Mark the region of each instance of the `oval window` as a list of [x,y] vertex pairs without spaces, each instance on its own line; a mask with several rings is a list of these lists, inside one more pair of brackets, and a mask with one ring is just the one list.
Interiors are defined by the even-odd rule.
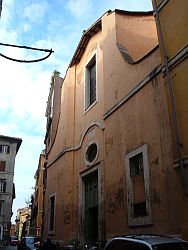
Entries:
[[98,148],[96,144],[94,143],[92,144],[88,147],[88,148],[86,152],[86,159],[89,164],[90,164],[96,159],[98,151]]

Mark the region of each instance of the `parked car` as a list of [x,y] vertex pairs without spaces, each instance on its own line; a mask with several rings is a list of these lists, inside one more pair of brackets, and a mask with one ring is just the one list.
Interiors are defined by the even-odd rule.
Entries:
[[13,246],[17,246],[19,243],[18,237],[16,236],[10,236],[10,245]]
[[22,237],[22,238],[18,246],[18,250],[36,250],[37,248],[38,243],[40,242],[40,238],[38,237],[33,236],[30,236],[26,237]]
[[188,250],[188,242],[182,240],[178,238],[168,236],[156,235],[131,235],[127,236],[119,237],[112,238],[114,239],[109,240],[105,247],[105,250],[156,250]]

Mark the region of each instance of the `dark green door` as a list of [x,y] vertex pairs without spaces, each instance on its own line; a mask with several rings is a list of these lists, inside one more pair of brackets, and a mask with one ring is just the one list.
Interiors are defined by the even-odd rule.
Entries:
[[87,244],[92,245],[95,243],[98,238],[98,177],[97,172],[85,178],[85,240]]

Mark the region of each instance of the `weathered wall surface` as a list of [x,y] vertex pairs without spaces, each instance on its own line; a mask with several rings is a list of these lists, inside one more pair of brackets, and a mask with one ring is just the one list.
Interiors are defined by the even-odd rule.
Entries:
[[[106,205],[106,220],[108,231],[108,237],[119,234],[128,233],[149,233],[179,234],[179,216],[178,201],[179,201],[177,188],[178,178],[172,167],[172,159],[171,136],[169,130],[168,109],[164,100],[165,96],[164,87],[161,79],[157,78],[150,82],[131,98],[121,107],[109,117],[106,119],[105,134],[105,167],[109,169],[105,173]],[[150,172],[150,189],[152,208],[152,226],[129,228],[127,220],[127,199],[125,161],[126,154],[144,144],[148,144],[148,153]]]
[[[155,24],[152,16],[130,16],[125,13],[112,12],[105,14],[102,18],[102,29],[91,36],[79,62],[68,69],[61,90],[61,112],[57,132],[53,146],[48,155],[47,178],[47,186],[45,198],[45,237],[48,237],[49,195],[56,194],[55,223],[55,232],[50,235],[53,239],[69,241],[74,238],[84,241],[84,200],[83,195],[84,191],[84,179],[94,171],[98,173],[98,186],[99,238],[109,238],[118,234],[135,233],[152,233],[181,234],[180,229],[179,198],[180,182],[179,177],[172,166],[173,154],[169,116],[163,77],[161,76],[160,57],[157,41]],[[125,160],[126,155],[142,145],[147,145],[147,149],[149,168],[149,189],[151,204],[151,223],[146,226],[129,227],[128,222],[127,199]],[[85,66],[96,52],[97,76],[97,100],[91,108],[85,111],[84,104],[84,96]],[[85,161],[87,148],[94,142],[98,147],[98,154],[94,165],[88,166]],[[121,43],[135,62],[129,63],[123,56],[116,43]],[[139,191],[138,198],[144,194]]]

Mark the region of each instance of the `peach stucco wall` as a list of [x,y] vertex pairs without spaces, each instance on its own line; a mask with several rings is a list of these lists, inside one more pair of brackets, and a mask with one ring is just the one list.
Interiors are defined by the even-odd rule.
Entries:
[[116,42],[122,45],[126,48],[133,59],[135,61],[137,61],[142,58],[145,54],[149,53],[151,49],[155,47],[158,43],[158,41],[156,27],[154,24],[154,17],[150,15],[148,16],[137,15],[131,16],[126,15],[122,14],[118,14],[117,16],[116,14],[116,34],[117,38]]
[[[153,22],[153,42],[151,43],[149,38],[149,43],[144,43],[144,46],[142,56],[145,56],[147,52],[153,49],[157,44],[157,37],[156,30],[153,17],[140,19],[142,17],[132,18],[133,22],[129,21],[130,17],[125,16],[122,20],[122,15],[117,15],[116,18],[117,22],[116,27],[120,23],[122,28],[116,28],[110,23],[115,22],[114,18],[114,14],[103,17],[103,24],[106,28],[103,32],[103,58],[104,80],[105,86],[104,84],[105,99],[104,103],[105,107],[105,112],[109,109],[123,97],[137,84],[148,74],[150,73],[153,68],[159,64],[160,60],[158,52],[153,54],[140,63],[134,65],[127,63],[121,54],[116,44],[118,42],[122,44],[125,39],[124,45],[131,57],[132,56],[136,56],[140,59],[141,55],[140,50],[142,53],[142,48],[139,48],[139,54],[132,55],[133,49],[133,45],[136,39],[139,45],[139,42],[137,32],[139,32],[140,26],[137,26],[137,30],[135,23],[138,19],[142,26],[145,34],[149,24],[150,30],[152,25],[151,19]],[[134,26],[135,25],[134,30],[131,35],[131,39],[129,38],[132,22]],[[124,27],[122,24],[123,20],[125,23]],[[121,32],[124,35],[120,35]]]
[[[100,183],[99,187],[100,197],[99,203],[100,211],[99,216],[100,232],[99,237],[108,238],[116,234],[122,234],[136,232],[145,232],[179,234],[178,192],[179,188],[179,178],[171,167],[172,157],[171,136],[169,126],[168,114],[163,79],[159,74],[149,80],[142,88],[112,113],[104,117],[107,112],[115,106],[143,80],[147,77],[152,76],[151,72],[160,64],[159,48],[155,50],[147,57],[136,64],[129,64],[123,57],[118,48],[116,43],[120,43],[126,48],[133,59],[137,60],[143,57],[157,45],[157,40],[155,24],[152,16],[132,16],[113,12],[102,17],[102,29],[91,37],[79,62],[68,69],[61,90],[61,112],[57,132],[53,146],[48,154],[47,185],[44,205],[48,208],[49,194],[56,193],[56,210],[55,233],[50,236],[54,239],[67,241],[74,238],[82,239],[83,225],[81,192],[82,194],[81,178],[85,173],[89,173],[93,169],[100,168]],[[125,155],[143,144],[147,144],[150,170],[150,187],[152,206],[152,225],[143,228],[137,227],[133,229],[128,227],[127,208],[127,198],[125,164]],[[97,102],[86,113],[84,109],[84,68],[95,52],[97,64],[97,83],[98,91]],[[88,168],[84,161],[86,150],[92,141],[99,146],[99,154],[94,166]],[[45,238],[48,233],[48,209],[45,210]],[[172,203],[176,205],[169,212]],[[140,44],[135,50],[136,43]],[[174,223],[171,222],[174,217]],[[61,152],[61,156],[57,157]]]

